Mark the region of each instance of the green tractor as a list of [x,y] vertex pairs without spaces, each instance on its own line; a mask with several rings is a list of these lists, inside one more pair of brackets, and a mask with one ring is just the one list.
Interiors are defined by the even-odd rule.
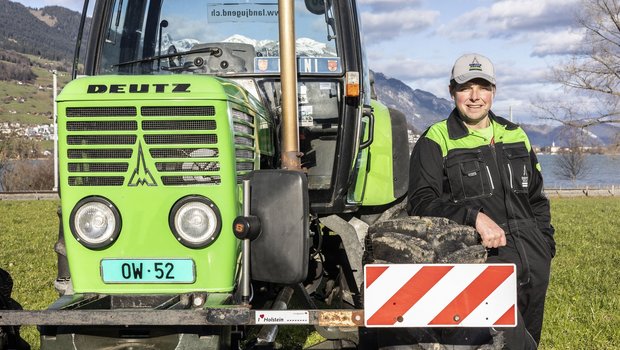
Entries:
[[408,181],[409,147],[405,115],[389,109],[373,99],[373,84],[360,35],[360,20],[355,0],[188,0],[97,0],[90,19],[86,0],[76,46],[72,78],[57,98],[60,217],[56,287],[61,296],[46,311],[15,310],[6,282],[11,277],[0,274],[0,350],[20,346],[18,324],[39,325],[42,349],[233,349],[274,348],[279,325],[312,325],[323,338],[313,349],[376,348],[423,343],[422,348],[442,348],[432,327],[512,327],[516,324],[514,266],[485,266],[486,253],[474,229],[459,226],[446,219],[407,217],[403,210]]
[[[351,223],[376,216],[406,194],[408,165],[407,125],[403,117],[391,118],[389,109],[372,99],[371,77],[360,36],[360,20],[355,0],[235,1],[97,0],[89,26],[84,67],[74,67],[75,79],[64,87],[57,99],[61,212],[58,288],[62,295],[46,312],[30,314],[40,327],[42,349],[222,349],[273,344],[277,325],[297,322],[315,325],[333,349],[357,344],[361,302],[363,231]],[[291,299],[297,300],[299,314],[283,313]],[[263,325],[253,339],[247,339],[247,325]]]

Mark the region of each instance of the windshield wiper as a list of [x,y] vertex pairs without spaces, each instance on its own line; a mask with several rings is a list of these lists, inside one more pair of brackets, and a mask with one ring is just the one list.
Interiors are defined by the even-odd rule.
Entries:
[[158,55],[141,59],[129,61],[122,62],[117,64],[114,64],[113,67],[118,67],[132,64],[150,62],[156,60],[167,58],[176,57],[190,54],[203,53],[208,53],[213,56],[217,57],[222,55],[222,49],[215,47],[202,47],[199,48],[182,52],[171,53],[162,55]]

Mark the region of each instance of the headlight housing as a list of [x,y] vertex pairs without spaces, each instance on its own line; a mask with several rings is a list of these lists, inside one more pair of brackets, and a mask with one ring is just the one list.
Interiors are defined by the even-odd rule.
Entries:
[[209,199],[203,196],[191,195],[183,198],[176,202],[172,208],[169,217],[169,225],[171,230],[179,242],[181,242],[184,246],[192,248],[203,248],[213,243],[218,236],[221,230],[221,217],[220,212],[216,205]]
[[121,217],[119,212],[115,205],[110,201],[102,197],[93,196],[84,198],[78,202],[72,211],[70,217],[70,228],[73,235],[81,244],[90,249],[102,249],[109,246],[114,243],[120,234],[121,224]]

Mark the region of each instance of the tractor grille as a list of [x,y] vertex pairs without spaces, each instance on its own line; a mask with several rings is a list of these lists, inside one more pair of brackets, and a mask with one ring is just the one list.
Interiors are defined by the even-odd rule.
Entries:
[[254,117],[241,111],[232,109],[232,113],[235,147],[237,182],[240,183],[247,174],[254,169],[255,148],[254,125]]
[[86,121],[82,122],[70,121],[67,124],[67,130],[70,131],[133,131],[137,130],[137,121]]
[[[137,108],[130,106],[123,106],[119,107],[67,107],[66,112],[68,119],[66,123],[67,136],[65,141],[68,146],[67,157],[72,161],[67,164],[68,171],[70,175],[67,179],[69,186],[122,186],[129,167],[129,162],[133,155],[133,150],[138,138],[136,134],[138,129],[137,116]],[[115,120],[107,120],[111,118]],[[122,118],[126,120],[118,120]]]
[[162,107],[142,107],[141,112],[142,116],[149,117],[184,117],[191,116],[198,117],[211,116],[215,116],[215,107],[211,106],[166,106]]
[[135,107],[70,107],[66,109],[66,113],[67,117],[132,117],[136,116],[137,112]]
[[[70,186],[120,186],[150,184],[154,180],[158,186],[218,185],[222,181],[220,172],[222,168],[219,139],[216,130],[227,125],[218,125],[215,106],[179,106],[103,107],[67,107],[66,138],[69,176],[67,180]],[[235,166],[238,181],[255,168],[255,142],[254,117],[238,110],[233,110],[232,127],[236,161]]]

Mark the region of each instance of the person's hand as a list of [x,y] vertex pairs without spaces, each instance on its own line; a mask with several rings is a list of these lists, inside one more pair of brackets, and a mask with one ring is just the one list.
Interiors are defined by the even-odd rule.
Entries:
[[487,248],[495,248],[506,245],[506,238],[504,230],[498,225],[488,216],[480,211],[477,216],[476,221],[475,227],[482,239],[482,245]]

